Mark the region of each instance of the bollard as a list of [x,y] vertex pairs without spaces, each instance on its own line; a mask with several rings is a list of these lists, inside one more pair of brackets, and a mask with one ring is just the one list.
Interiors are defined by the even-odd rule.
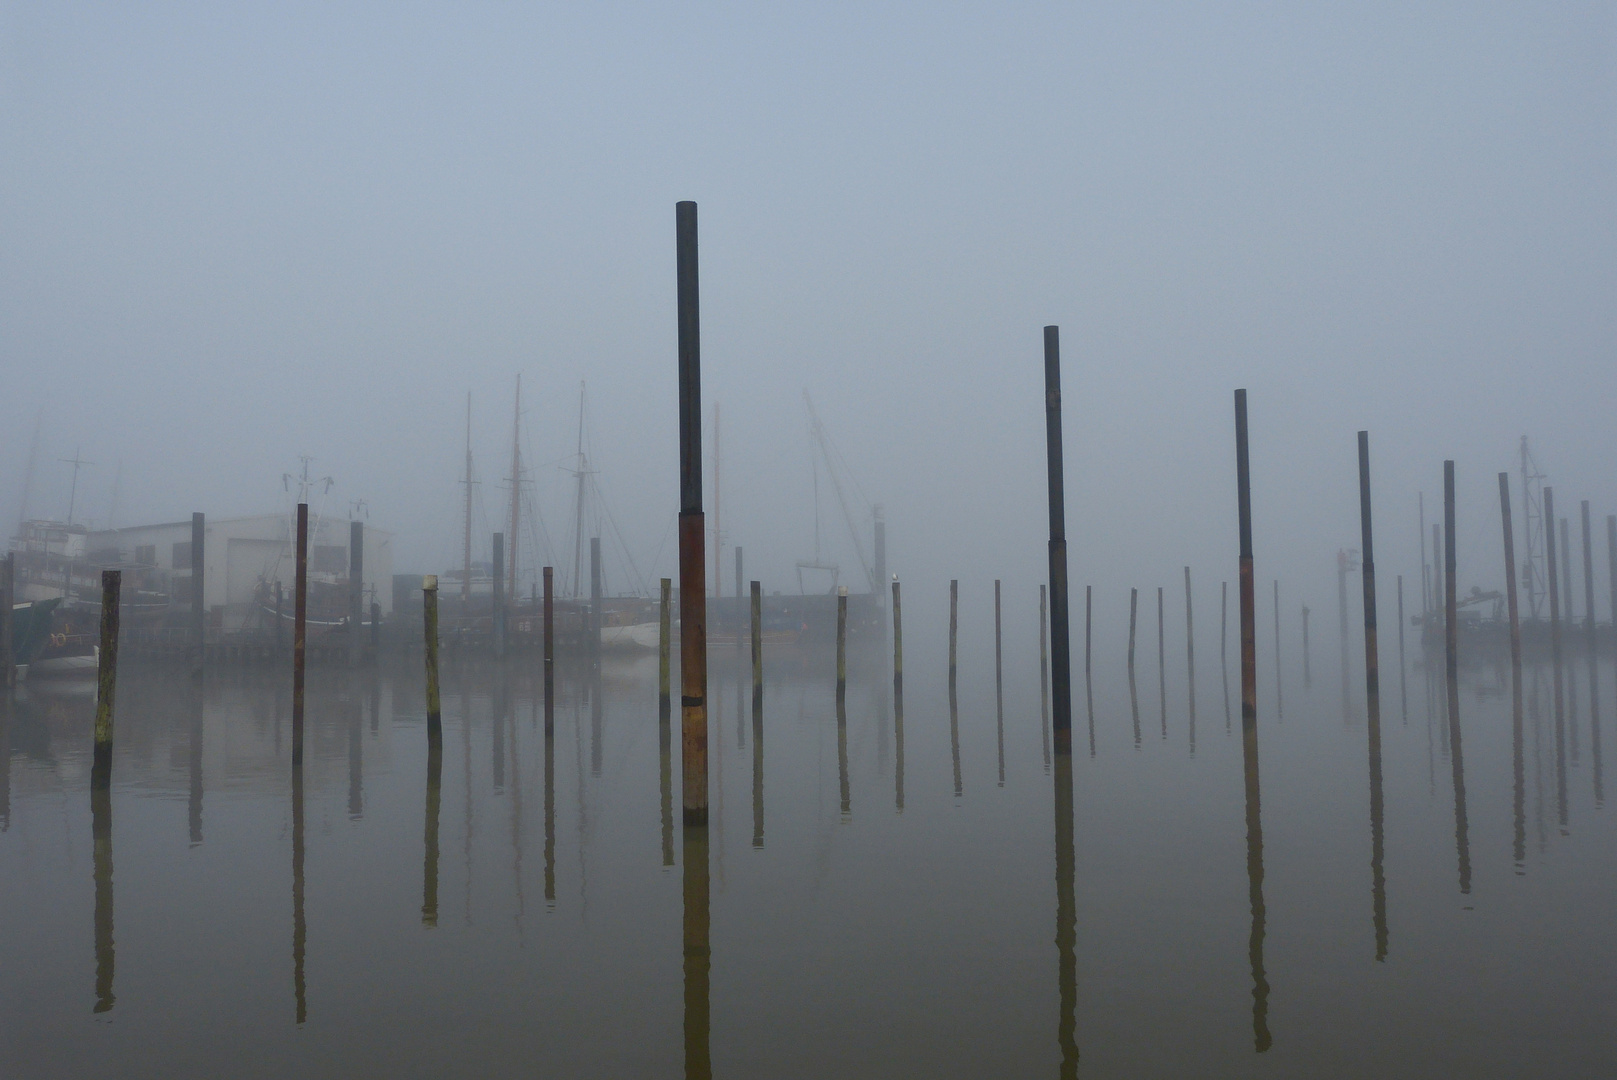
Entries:
[[[294,605],[293,670],[293,699],[292,704],[293,732],[292,764],[300,768],[303,757],[307,592],[308,556],[308,504],[298,503],[296,515],[296,549]],[[198,526],[194,523],[193,529],[194,535]]]
[[423,578],[424,652],[427,722],[429,749],[442,744],[441,708],[438,666],[438,580],[436,575],[428,575]]
[[[94,728],[94,752],[92,768],[92,788],[103,789],[109,787],[112,755],[120,612],[121,570],[103,570],[101,603],[97,701]],[[9,619],[9,611],[2,614]]]

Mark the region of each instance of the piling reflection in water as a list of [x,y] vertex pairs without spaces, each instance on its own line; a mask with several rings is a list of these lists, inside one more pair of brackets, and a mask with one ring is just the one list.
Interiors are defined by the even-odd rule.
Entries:
[[958,717],[957,696],[952,679],[949,690],[950,735],[953,769],[954,795],[959,798],[963,793],[963,789]]
[[94,1013],[108,1012],[115,1005],[114,972],[115,965],[112,826],[110,787],[93,783],[91,790],[94,898],[95,1002]]
[[688,1080],[707,1080],[711,1077],[709,993],[711,957],[710,936],[708,831],[705,826],[683,826],[683,920],[684,1036],[685,1075]]
[[427,762],[424,839],[422,924],[428,927],[437,927],[438,908],[439,825],[443,752],[441,731],[429,734]]
[[1077,989],[1074,824],[1072,761],[1070,753],[1059,753],[1054,764],[1054,826],[1057,911],[1055,938],[1058,952],[1058,984],[1059,1004],[1058,1043],[1061,1054],[1060,1076],[1065,1080],[1076,1078],[1079,1056],[1076,1034]]
[[1266,911],[1263,890],[1264,878],[1258,747],[1255,715],[1250,717],[1243,711],[1243,756],[1250,915],[1249,952],[1252,980],[1254,1043],[1255,1051],[1261,1053],[1270,1048],[1272,1040],[1267,1021],[1269,987],[1264,967],[1264,946]]
[[[836,714],[836,731],[839,777],[840,809],[844,823],[851,817],[851,796],[848,761],[846,704],[843,695],[838,695],[835,702]],[[957,794],[959,794],[958,745],[958,740],[956,744]]]
[[994,583],[995,666],[996,727],[998,754],[998,786],[1003,787],[1005,783],[1005,756],[1002,657],[1001,606],[1001,582],[997,578]]
[[351,820],[357,820],[363,817],[363,759],[362,736],[364,705],[357,678],[349,680],[349,692],[346,707],[349,714],[348,738],[348,814]]
[[[670,867],[674,865],[672,801],[671,778],[672,763],[671,746],[671,705],[669,696],[661,694],[659,704],[659,788],[662,830],[662,864]],[[547,777],[547,837],[553,836],[553,828],[548,824],[552,818],[554,802]],[[553,761],[553,741],[547,729],[547,762]],[[547,890],[547,898],[553,899],[552,893]],[[551,865],[551,860],[547,854],[547,867]]]
[[1453,460],[1447,460],[1444,469],[1445,503],[1444,550],[1446,667],[1449,737],[1455,808],[1455,831],[1458,860],[1459,887],[1462,894],[1469,894],[1471,879],[1467,809],[1460,721],[1458,675],[1455,510],[1455,478]]
[[188,693],[189,721],[188,744],[188,814],[189,841],[192,846],[203,843],[203,805],[204,795],[203,772],[203,735],[204,705],[202,687],[193,684]]
[[[1585,631],[1589,680],[1590,726],[1594,797],[1597,809],[1603,807],[1602,753],[1598,696],[1599,685],[1594,606],[1593,558],[1590,506],[1588,499],[1581,502],[1581,523],[1585,596]],[[1614,626],[1617,626],[1617,614],[1614,614]]]
[[[764,775],[763,714],[763,691],[761,683],[755,681],[752,690],[752,772],[753,848],[764,847]],[[898,749],[900,774],[902,770],[902,732],[900,719]]]
[[1188,740],[1190,756],[1194,757],[1196,742],[1195,660],[1194,653],[1193,612],[1190,567],[1184,567],[1186,617],[1188,726]]
[[300,1025],[305,1022],[307,1014],[305,967],[306,936],[304,863],[305,859],[304,837],[305,823],[304,800],[304,783],[302,762],[293,765],[292,784],[292,860],[293,882],[293,939],[292,943],[296,1021]]
[[[544,895],[547,905],[553,908],[556,902],[555,879],[555,741],[553,668],[547,663],[545,678],[543,733],[544,741]],[[669,765],[668,741],[670,704],[667,695],[661,697],[662,766],[664,781],[664,865],[672,865],[671,808],[667,784]]]
[[1553,507],[1553,488],[1546,486],[1543,491],[1545,546],[1547,565],[1546,579],[1549,592],[1552,669],[1552,686],[1556,768],[1557,803],[1560,828],[1564,836],[1567,832],[1569,824],[1566,765],[1566,728],[1560,624],[1560,595],[1556,548],[1554,541],[1555,521]]

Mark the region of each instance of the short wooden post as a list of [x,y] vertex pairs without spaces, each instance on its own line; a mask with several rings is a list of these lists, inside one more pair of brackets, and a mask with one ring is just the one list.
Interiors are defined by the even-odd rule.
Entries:
[[1135,669],[1135,650],[1137,619],[1137,608],[1138,592],[1137,588],[1130,587],[1130,610],[1127,661],[1128,671],[1132,681]]
[[836,653],[836,692],[839,703],[845,698],[846,684],[846,643],[847,621],[847,586],[839,586],[837,596]]
[[293,737],[292,760],[294,767],[301,766],[303,757],[307,592],[308,556],[308,504],[298,503],[296,515],[293,661]]
[[[100,648],[98,660],[98,685],[94,732],[94,753],[92,767],[92,787],[104,789],[110,784],[111,760],[112,756],[120,612],[121,570],[103,570],[100,622]],[[9,621],[10,611],[3,613]]]
[[442,745],[441,707],[438,667],[438,579],[436,575],[428,575],[423,578],[424,647],[427,723],[429,746]]

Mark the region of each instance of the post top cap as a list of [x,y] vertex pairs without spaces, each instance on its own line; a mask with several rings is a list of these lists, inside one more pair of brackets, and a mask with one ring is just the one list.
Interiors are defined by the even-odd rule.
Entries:
[[436,590],[438,586],[438,579],[437,575],[425,575],[423,578],[423,588],[427,590]]

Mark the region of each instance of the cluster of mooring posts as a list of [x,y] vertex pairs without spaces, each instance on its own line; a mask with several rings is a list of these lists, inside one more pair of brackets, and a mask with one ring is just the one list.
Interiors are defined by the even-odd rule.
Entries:
[[[710,976],[707,625],[700,429],[700,338],[696,205],[676,205],[680,446],[679,580],[681,832],[686,1075],[710,1076],[708,1009]],[[1049,525],[1047,582],[1039,590],[1041,753],[1053,777],[1061,1075],[1076,1076],[1076,920],[1073,802],[1071,650],[1064,498],[1059,331],[1043,328]],[[1237,485],[1240,720],[1245,800],[1254,1047],[1260,1053],[1271,1046],[1264,953],[1266,918],[1259,763],[1256,598],[1246,390],[1233,394]],[[90,787],[95,884],[96,1012],[114,1006],[111,784],[120,636],[121,573],[103,571],[99,662]],[[1369,432],[1357,434],[1373,923],[1376,960],[1388,953],[1378,629]],[[1470,892],[1471,873],[1458,682],[1459,654],[1454,461],[1443,462],[1443,521],[1433,525],[1433,587],[1422,596],[1442,627],[1446,750],[1451,762],[1459,890]],[[291,767],[295,996],[298,1022],[304,1021],[304,731],[309,525],[308,505],[298,503],[291,645],[292,717]],[[439,580],[429,575],[422,584],[427,762],[421,921],[436,926],[443,736],[439,665]],[[1558,558],[1553,488],[1542,490],[1559,820],[1567,828],[1566,758],[1569,736],[1576,755],[1575,686],[1564,672],[1561,609],[1571,551],[1564,518]],[[675,863],[672,799],[672,579],[662,578],[659,613],[659,726],[662,862]],[[543,567],[542,651],[547,900],[554,901],[555,600],[553,567]],[[1515,572],[1506,575],[1513,718],[1512,730],[1516,863],[1525,851],[1522,644]],[[751,732],[753,741],[753,846],[764,845],[762,588],[750,581]],[[904,808],[904,673],[901,586],[896,573],[890,582],[896,810]],[[1601,800],[1591,519],[1588,501],[1581,503],[1585,633],[1590,665],[1591,732],[1597,803]],[[850,814],[846,707],[848,595],[845,587],[836,594],[835,692],[841,811]],[[208,660],[202,602],[204,515],[192,518],[192,619],[184,653],[199,678]],[[959,581],[949,581],[948,688],[954,792],[962,792],[957,696]],[[994,580],[995,689],[999,784],[1005,782],[1002,594]],[[1195,665],[1191,567],[1183,567],[1190,751],[1195,752]],[[1130,588],[1127,666],[1135,748],[1142,742],[1135,671],[1139,589]],[[1092,675],[1092,586],[1084,587],[1084,664],[1091,758],[1096,754]],[[1158,680],[1162,738],[1167,738],[1165,592],[1157,587]],[[495,653],[504,653],[502,535],[494,534]],[[1220,585],[1220,657],[1228,732],[1232,731],[1227,658],[1228,581]],[[1498,476],[1505,565],[1516,567],[1508,473]],[[600,722],[600,620],[592,614],[585,654],[593,672],[595,721]],[[1401,703],[1407,721],[1403,578],[1396,585]],[[1272,582],[1276,643],[1276,719],[1281,717],[1279,585]],[[7,687],[14,681],[9,620],[0,620],[0,653]],[[1617,611],[1617,515],[1606,519],[1614,607]],[[0,562],[0,602],[9,607],[15,582],[12,557]],[[348,603],[353,626],[360,626],[364,595],[357,572]],[[1309,607],[1301,607],[1304,680],[1309,683]],[[599,542],[592,542],[592,601],[599,612]],[[350,539],[355,560],[362,558],[363,525],[354,522]],[[200,839],[200,807],[193,807],[192,839]],[[743,584],[740,548],[735,565],[738,601]]]

